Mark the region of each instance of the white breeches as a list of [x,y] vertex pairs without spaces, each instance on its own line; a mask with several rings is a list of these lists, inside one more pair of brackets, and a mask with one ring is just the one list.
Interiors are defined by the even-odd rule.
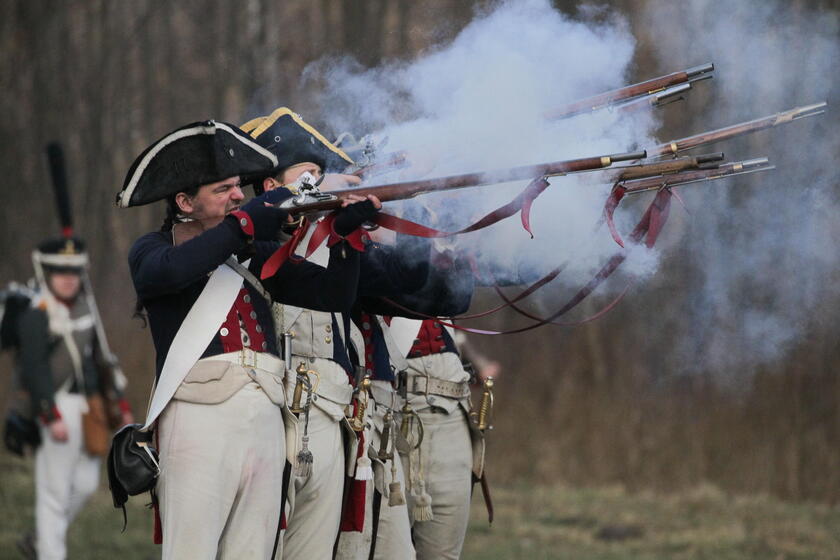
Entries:
[[282,407],[271,402],[257,382],[249,382],[227,400],[216,405],[173,400],[167,405],[158,422],[159,453],[162,472],[157,485],[163,532],[163,559],[181,559],[212,560],[218,558],[270,558],[281,518],[282,481],[286,455]]
[[[470,515],[472,451],[467,417],[460,407],[456,407],[450,414],[435,408],[417,412],[424,426],[424,437],[420,449],[420,467],[427,491],[431,497],[433,519],[428,521],[415,521],[412,514],[415,498],[411,492],[407,492],[408,511],[412,520],[412,528],[417,557],[422,560],[459,559]],[[403,456],[404,466],[413,485],[417,479],[417,465],[409,466],[408,456]]]
[[65,537],[69,525],[87,500],[97,490],[100,459],[85,452],[81,422],[81,415],[87,408],[86,397],[76,394],[58,393],[54,399],[68,430],[68,442],[55,442],[46,427],[41,428],[42,443],[37,450],[35,456],[36,496],[36,522],[38,555],[41,560],[63,560],[67,555]]
[[[308,446],[313,455],[312,472],[308,478],[296,477],[293,470],[289,493],[289,508],[288,524],[284,538],[284,557],[291,559],[305,559],[310,560],[331,559],[336,538],[339,530],[345,475],[345,458],[340,423],[317,407],[313,405],[310,410],[308,433],[310,438]],[[298,419],[298,430],[302,435],[304,419],[302,413]]]
[[[375,481],[368,481],[366,488],[365,519],[363,533],[351,532],[342,533],[338,553],[339,560],[368,560],[371,546],[373,527],[373,513],[374,487],[381,493],[381,500],[374,558],[385,560],[413,560],[415,555],[407,504],[388,506],[388,489],[392,479],[391,469],[392,461],[384,462],[384,470],[381,463],[374,463]],[[375,405],[370,418],[374,429],[366,430],[365,437],[370,437],[370,449],[374,454],[380,449],[383,421],[386,410],[385,406]],[[399,454],[395,453],[396,479],[404,496],[408,495],[403,467]]]

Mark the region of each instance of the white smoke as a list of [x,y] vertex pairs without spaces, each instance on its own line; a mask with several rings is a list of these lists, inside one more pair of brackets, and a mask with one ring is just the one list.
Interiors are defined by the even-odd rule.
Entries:
[[[503,2],[476,17],[453,41],[410,63],[393,64],[366,71],[349,60],[319,61],[308,68],[304,76],[325,86],[319,103],[325,120],[334,130],[375,131],[378,138],[388,138],[386,151],[405,150],[413,164],[407,171],[376,178],[380,182],[435,177],[620,152],[651,143],[650,134],[656,123],[648,112],[629,116],[607,111],[556,121],[546,120],[545,113],[589,95],[625,85],[635,45],[625,19],[593,10],[576,20],[563,15],[544,0]],[[458,246],[478,249],[500,269],[514,269],[533,280],[565,261],[568,265],[558,280],[576,288],[584,284],[617,247],[603,227],[595,237],[592,228],[600,216],[610,185],[590,177],[557,177],[534,205],[531,222],[537,239],[531,240],[515,217],[490,228],[456,238]],[[435,215],[432,225],[450,230],[462,227],[510,200],[524,188],[528,181],[429,196]],[[638,276],[652,273],[658,260],[646,250],[632,251],[623,271]],[[626,228],[634,214],[619,213],[619,223]]]
[[[546,0],[502,2],[477,16],[453,41],[408,63],[393,63],[367,71],[350,60],[321,60],[306,69],[310,85],[320,79],[322,117],[334,130],[375,131],[377,138],[389,138],[385,151],[407,150],[414,165],[406,171],[378,178],[382,183],[619,152],[652,146],[660,112],[637,112],[630,115],[603,111],[551,123],[543,113],[583,97],[647,78],[629,73],[636,44],[626,17],[589,8],[576,19],[559,14]],[[840,149],[835,115],[827,119],[809,119],[701,151],[726,150],[729,161],[769,155],[780,169],[757,177],[730,179],[681,192],[692,214],[687,215],[676,205],[660,246],[670,249],[671,263],[690,270],[689,285],[679,286],[681,300],[652,313],[675,318],[683,332],[650,329],[651,336],[675,337],[680,340],[669,361],[672,371],[702,370],[724,375],[747,372],[781,358],[807,333],[821,304],[838,302],[838,175],[834,161]],[[677,112],[683,120],[670,125],[668,140],[820,101],[838,92],[840,24],[835,13],[811,12],[783,1],[726,2],[706,0],[679,3],[650,0],[633,16],[636,30],[647,35],[662,74],[708,61],[716,63],[716,78],[695,89]],[[561,287],[566,293],[583,285],[617,247],[604,229],[591,235],[610,187],[595,174],[556,178],[534,205],[532,223],[536,239],[530,240],[515,217],[477,233],[458,237],[457,243],[493,256],[498,266],[536,277],[564,262],[569,264],[552,288],[544,291],[546,307],[556,309]],[[526,183],[435,195],[436,227],[459,228],[512,198]],[[659,251],[634,248],[621,274],[665,286],[669,280],[651,277],[661,262]],[[620,231],[629,232],[650,197],[623,205],[616,216]]]
[[828,113],[717,146],[730,159],[769,156],[778,169],[752,177],[727,180],[711,187],[683,192],[693,215],[675,250],[684,262],[688,259],[696,280],[686,287],[688,308],[684,316],[692,325],[692,335],[680,337],[674,367],[708,371],[735,384],[742,384],[756,368],[773,364],[802,342],[816,327],[832,330],[830,314],[840,298],[838,246],[838,186],[840,179],[835,162],[839,153],[837,95],[840,78],[840,22],[836,11],[813,10],[784,1],[740,1],[695,0],[682,3],[648,2],[637,27],[656,31],[656,55],[663,66],[681,65],[688,56],[716,62],[714,86],[704,103],[702,98],[689,99],[689,107],[705,121],[700,129],[682,131],[685,135],[828,99]]

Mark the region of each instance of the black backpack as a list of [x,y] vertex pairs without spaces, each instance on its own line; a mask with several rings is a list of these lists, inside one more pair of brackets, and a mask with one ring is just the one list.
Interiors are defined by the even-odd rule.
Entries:
[[[18,327],[18,320],[22,312],[29,307],[36,294],[32,288],[16,283],[10,283],[6,288],[0,291],[0,350],[19,348],[20,342]],[[37,449],[41,442],[39,425],[32,419],[25,417],[15,410],[8,410],[3,431],[3,441],[7,449],[13,453],[21,456],[25,454],[24,450],[27,445]]]
[[28,286],[12,282],[4,289],[0,291],[0,350],[4,350],[19,347],[20,342],[17,322],[22,312],[28,308],[36,295],[34,290]]

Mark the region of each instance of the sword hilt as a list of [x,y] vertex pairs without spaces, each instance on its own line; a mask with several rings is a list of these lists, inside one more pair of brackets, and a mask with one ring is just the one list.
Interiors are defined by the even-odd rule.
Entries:
[[494,382],[492,377],[488,377],[483,384],[483,391],[478,413],[478,426],[479,430],[484,431],[488,429],[492,429],[492,425],[490,422],[494,400],[493,393]]
[[352,429],[357,432],[362,432],[365,427],[365,417],[368,401],[368,395],[371,381],[369,376],[365,376],[359,384],[359,391],[356,398],[356,409],[353,417],[350,422]]

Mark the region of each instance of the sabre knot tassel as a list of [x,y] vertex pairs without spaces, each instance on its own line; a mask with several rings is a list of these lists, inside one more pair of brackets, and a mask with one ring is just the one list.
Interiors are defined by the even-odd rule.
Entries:
[[413,514],[414,520],[419,522],[426,521],[430,521],[434,519],[432,508],[431,506],[432,500],[431,496],[426,492],[425,483],[423,480],[419,480],[416,486],[413,490],[414,498],[414,502]]
[[312,453],[308,448],[309,435],[304,435],[302,438],[302,444],[301,449],[297,455],[296,460],[295,474],[297,477],[306,479],[311,475],[313,466],[314,458]]
[[390,483],[389,484],[389,494],[388,505],[391,507],[404,505],[406,503],[404,495],[402,491],[400,481],[395,481]]
[[356,467],[355,480],[373,480],[373,471],[371,461],[369,457],[365,456],[362,456],[357,459]]

